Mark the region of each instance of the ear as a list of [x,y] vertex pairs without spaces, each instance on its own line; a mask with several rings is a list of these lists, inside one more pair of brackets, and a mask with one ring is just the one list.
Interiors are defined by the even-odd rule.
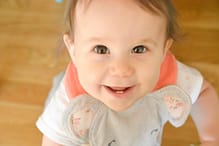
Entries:
[[70,34],[64,34],[63,37],[64,42],[67,48],[69,54],[73,62],[75,61],[73,61],[74,59],[74,55],[75,57],[74,53],[75,55],[74,50],[74,44],[70,36],[68,35]]
[[164,50],[166,53],[172,46],[173,42],[174,42],[172,38],[168,38],[170,39],[167,39],[165,43]]
[[174,41],[174,40],[170,38],[166,40],[164,46],[164,54],[163,61],[165,58],[167,53],[170,49],[171,48]]

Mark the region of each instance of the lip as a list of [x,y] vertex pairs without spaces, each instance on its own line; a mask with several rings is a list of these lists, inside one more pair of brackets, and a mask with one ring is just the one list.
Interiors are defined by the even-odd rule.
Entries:
[[120,99],[124,99],[129,97],[132,93],[135,87],[136,86],[122,87],[117,87],[105,86],[105,85],[103,86],[104,88],[107,92],[108,93],[112,96],[114,97],[112,98]]

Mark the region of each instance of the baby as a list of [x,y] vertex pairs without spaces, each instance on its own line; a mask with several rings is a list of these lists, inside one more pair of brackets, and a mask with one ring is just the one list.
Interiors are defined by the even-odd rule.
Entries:
[[219,146],[219,102],[216,93],[210,84],[204,80],[201,74],[196,70],[183,64],[176,60],[169,50],[178,36],[178,27],[176,19],[176,12],[170,0],[75,0],[69,0],[67,6],[67,16],[66,18],[67,30],[63,37],[66,46],[72,61],[67,68],[63,76],[55,93],[51,93],[52,98],[46,107],[44,112],[37,122],[38,127],[44,135],[42,145],[49,146],[69,145],[76,146],[82,145],[101,146],[109,145],[126,146],[160,145],[160,141],[162,132],[162,127],[168,120],[175,126],[179,126],[183,124],[190,112],[197,128],[202,146]]

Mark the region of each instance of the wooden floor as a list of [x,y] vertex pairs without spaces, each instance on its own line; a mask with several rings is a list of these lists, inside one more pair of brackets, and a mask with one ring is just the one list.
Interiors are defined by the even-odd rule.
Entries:
[[[0,134],[0,146],[39,146],[41,142],[41,133],[35,128],[35,122],[43,109],[44,101],[50,88],[52,82],[52,78],[59,72],[64,69],[69,59],[65,53],[63,56],[57,56],[57,52],[55,48],[57,45],[57,37],[61,34],[60,30],[62,27],[62,20],[64,4],[57,4],[52,0],[47,1],[43,0],[9,0],[5,1],[1,0],[0,3]],[[180,21],[184,32],[186,32],[186,37],[180,42],[175,44],[172,50],[181,61],[196,67],[201,70],[203,74],[215,87],[219,94],[219,0],[207,0],[209,1],[199,0],[194,1],[188,0],[177,0],[176,5],[180,13]],[[191,119],[181,128],[177,129],[173,128],[168,124],[165,128],[163,142],[163,146],[188,146],[191,144],[198,143],[198,137]]]

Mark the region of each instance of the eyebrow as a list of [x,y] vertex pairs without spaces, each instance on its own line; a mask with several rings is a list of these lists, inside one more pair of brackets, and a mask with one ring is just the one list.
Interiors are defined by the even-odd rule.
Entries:
[[157,42],[155,40],[146,38],[142,38],[144,39],[138,39],[141,40],[136,43],[143,43],[147,42],[153,45],[153,46],[157,46]]
[[[139,39],[134,42],[133,44],[134,44],[149,43],[153,45],[153,46],[157,46],[157,42],[155,40],[146,38],[142,38],[144,39]],[[97,42],[108,42],[110,39],[102,37],[98,37],[94,36],[96,37],[92,37],[90,38],[85,40],[85,41],[90,43]]]
[[106,38],[100,37],[91,37],[85,41],[93,42],[105,40],[108,40]]
[[107,42],[111,39],[109,39],[102,37],[98,37],[94,36],[96,37],[90,37],[87,39],[85,39],[85,42],[91,43],[102,42]]

